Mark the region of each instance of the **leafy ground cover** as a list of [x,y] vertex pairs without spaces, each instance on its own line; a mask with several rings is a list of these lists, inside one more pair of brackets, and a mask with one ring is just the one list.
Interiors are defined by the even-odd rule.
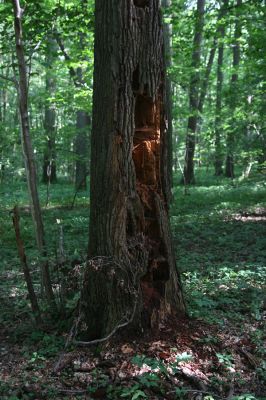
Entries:
[[[183,186],[175,186],[171,215],[178,268],[181,268],[190,318],[179,321],[167,321],[159,330],[138,339],[121,334],[100,346],[82,349],[71,346],[65,350],[64,346],[73,321],[73,311],[77,303],[87,243],[89,210],[88,193],[82,192],[77,195],[75,206],[71,209],[74,193],[71,187],[63,183],[51,186],[50,203],[45,208],[46,196],[46,187],[40,188],[44,214],[49,258],[58,297],[63,286],[64,316],[60,321],[49,321],[42,331],[33,327],[27,294],[17,255],[10,212],[16,203],[20,206],[22,234],[36,290],[40,288],[37,257],[25,187],[18,184],[0,187],[1,198],[0,219],[0,299],[1,303],[0,330],[0,398],[12,400],[23,399],[152,399],[195,399],[199,400],[224,399],[246,400],[266,398],[265,329],[265,311],[266,187],[262,176],[255,174],[248,179],[231,181],[198,174],[198,183],[189,189],[189,194],[185,196]],[[59,258],[58,252],[60,231],[63,236],[64,261],[58,268]]]

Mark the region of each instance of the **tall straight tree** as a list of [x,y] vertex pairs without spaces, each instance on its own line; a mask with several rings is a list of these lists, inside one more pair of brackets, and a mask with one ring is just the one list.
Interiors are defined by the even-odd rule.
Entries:
[[[84,190],[87,186],[86,182],[86,178],[88,174],[88,161],[89,157],[88,144],[88,139],[90,128],[91,122],[91,118],[88,112],[82,108],[79,108],[76,113],[76,126],[77,132],[75,140],[75,153],[76,157],[75,168],[75,186],[76,190]],[[80,66],[75,69],[70,65],[69,68],[69,73],[76,87],[81,89],[85,85],[84,74],[84,70]],[[60,35],[57,32],[56,37],[58,45],[64,56],[65,60],[69,63],[72,61],[70,56],[66,51],[64,44]],[[83,50],[86,42],[84,33],[83,32],[79,34],[79,46],[81,51]]]
[[217,43],[220,33],[221,35],[220,29],[222,16],[223,18],[224,10],[222,6],[218,15],[217,22],[217,30],[214,34],[213,43],[211,48],[210,48],[208,60],[202,79],[199,97],[198,110],[199,116],[198,114],[197,128],[198,132],[198,136],[200,135],[201,131],[201,127],[203,119],[203,113],[204,105],[208,89],[210,77],[214,61],[217,48]]
[[220,9],[217,20],[217,28],[214,34],[213,43],[209,53],[208,61],[206,67],[202,81],[200,93],[199,100],[198,110],[200,115],[203,113],[203,109],[208,89],[209,82],[212,69],[218,43],[218,39],[220,38],[219,42],[222,46],[223,42],[221,40],[224,36],[224,25],[223,25],[225,21],[223,19],[225,15],[226,11],[226,7],[228,6],[228,0],[224,0],[223,5]]
[[[88,146],[88,139],[91,120],[90,116],[87,111],[82,109],[78,109],[76,115],[76,124],[77,132],[75,140],[75,151],[77,159],[76,158],[75,175],[75,184],[76,190],[86,189],[86,179],[88,172],[88,159],[89,155]],[[84,83],[82,67],[78,67],[76,73],[77,77],[76,84],[80,86]]]
[[196,142],[196,135],[198,120],[199,95],[200,83],[200,75],[201,53],[202,42],[204,23],[204,14],[205,0],[197,0],[196,20],[195,25],[192,56],[191,69],[191,74],[189,90],[189,102],[190,114],[188,119],[188,123],[186,141],[185,161],[183,174],[184,184],[190,184],[195,182],[194,171],[194,157]]
[[163,57],[163,28],[160,11],[160,0],[95,0],[95,57],[93,110],[91,155],[91,206],[89,240],[88,264],[85,272],[81,303],[82,315],[87,336],[91,339],[102,337],[122,326],[145,328],[158,327],[159,322],[168,316],[180,315],[185,309],[179,275],[176,268],[174,254],[172,246],[168,212],[168,201],[169,183],[166,170],[168,153],[165,108],[165,75]]
[[222,108],[222,99],[223,77],[223,68],[224,48],[225,26],[224,16],[228,7],[228,0],[223,0],[223,3],[221,7],[221,20],[219,21],[218,32],[218,39],[219,43],[218,48],[217,74],[216,95],[215,118],[215,159],[214,163],[215,173],[216,176],[220,176],[223,172],[222,165],[223,167],[222,149],[221,142],[222,120],[222,114],[221,116]]
[[[35,227],[37,245],[42,257],[46,257],[44,230],[43,222],[37,187],[37,180],[34,156],[31,140],[30,131],[28,105],[28,90],[27,69],[25,60],[22,31],[22,22],[23,10],[20,6],[19,0],[12,0],[14,15],[14,25],[16,45],[16,52],[18,64],[19,78],[18,86],[20,118],[23,148],[27,178],[28,188],[31,201],[31,208],[33,220]],[[48,265],[46,261],[41,262],[42,270],[42,280],[46,296],[50,303],[54,303],[54,297],[50,277]]]
[[56,129],[56,110],[55,99],[54,99],[56,91],[56,79],[54,70],[53,66],[57,49],[56,42],[52,34],[47,37],[45,72],[46,70],[46,95],[48,98],[46,101],[45,108],[44,125],[46,140],[44,152],[43,169],[43,174],[42,179],[44,183],[50,182],[51,183],[55,183],[57,179],[56,174],[56,151],[55,147]]
[[[173,143],[172,145],[173,137],[173,121],[172,110],[173,106],[172,97],[172,86],[171,79],[168,72],[166,75],[166,82],[165,86],[166,96],[166,103],[167,127],[167,133],[168,159],[168,163],[167,170],[168,168],[170,186],[173,187]],[[169,22],[164,22],[163,28],[164,34],[164,43],[165,65],[167,71],[172,65],[172,26]],[[172,0],[162,0],[162,7],[169,10],[172,4]]]
[[210,50],[207,64],[204,73],[202,80],[201,88],[199,97],[198,110],[199,116],[198,114],[197,128],[198,134],[198,138],[201,134],[201,130],[203,119],[203,113],[204,105],[208,89],[209,82],[213,64],[215,56],[217,44],[217,39],[218,38],[214,37],[213,44]]
[[238,70],[240,62],[240,43],[239,41],[241,37],[241,21],[238,14],[239,7],[242,5],[242,0],[237,0],[235,23],[234,39],[233,44],[233,70],[231,78],[231,91],[229,100],[230,104],[230,111],[232,116],[230,130],[227,135],[227,150],[225,170],[225,176],[229,178],[234,178],[234,154],[235,136],[237,132],[237,122],[235,117],[235,113],[238,102],[237,103],[238,95],[238,89],[237,85],[238,81]]

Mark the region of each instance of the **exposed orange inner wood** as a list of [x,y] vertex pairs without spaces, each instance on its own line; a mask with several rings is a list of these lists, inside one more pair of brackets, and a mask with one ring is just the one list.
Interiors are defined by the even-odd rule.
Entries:
[[133,89],[136,93],[135,114],[135,129],[133,141],[133,159],[135,167],[137,183],[136,187],[144,212],[144,227],[143,232],[146,238],[149,251],[149,264],[147,273],[143,278],[141,284],[144,304],[147,309],[158,308],[158,301],[164,293],[164,282],[169,279],[169,267],[164,253],[165,249],[162,241],[158,217],[158,213],[155,202],[155,195],[161,195],[160,174],[160,145],[161,134],[160,130],[161,122],[161,99],[159,95],[155,101],[150,97],[137,92],[138,72],[134,76]]

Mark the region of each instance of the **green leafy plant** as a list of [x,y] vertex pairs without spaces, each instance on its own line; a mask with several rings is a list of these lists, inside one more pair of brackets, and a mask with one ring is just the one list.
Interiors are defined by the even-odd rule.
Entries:
[[145,373],[141,375],[138,378],[139,383],[144,387],[150,388],[151,387],[158,387],[160,384],[160,378],[154,373]]
[[147,398],[147,395],[141,390],[139,385],[137,384],[127,388],[124,388],[121,390],[120,397],[124,398],[128,398],[128,396],[131,400],[135,400],[143,398]]
[[187,389],[185,388],[176,388],[175,390],[176,398],[179,399],[184,399],[184,398],[187,393]]
[[234,360],[232,355],[231,354],[221,353],[216,353],[216,355],[220,364],[224,365],[227,368],[232,368],[234,364],[233,365]]

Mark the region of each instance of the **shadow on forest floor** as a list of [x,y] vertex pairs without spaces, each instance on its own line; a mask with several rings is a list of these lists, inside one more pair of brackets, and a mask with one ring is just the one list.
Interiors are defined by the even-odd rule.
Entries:
[[[265,310],[266,188],[261,177],[255,176],[244,182],[235,180],[233,184],[223,179],[201,177],[201,183],[190,188],[188,197],[184,195],[182,186],[175,187],[171,217],[178,267],[182,272],[183,281],[190,319],[165,323],[158,332],[152,332],[138,339],[121,336],[92,349],[77,349],[73,347],[61,354],[73,317],[71,313],[77,303],[83,264],[86,252],[89,212],[86,192],[78,194],[77,203],[72,211],[68,208],[73,198],[73,190],[68,186],[58,184],[51,188],[51,203],[44,212],[49,254],[56,290],[64,281],[67,291],[65,303],[69,321],[54,322],[43,331],[33,328],[27,295],[16,252],[9,211],[17,201],[22,208],[21,217],[22,232],[36,290],[40,288],[37,257],[33,236],[31,219],[28,211],[25,189],[15,185],[9,192],[0,187],[0,191],[5,194],[0,210],[0,236],[1,266],[0,297],[1,303],[0,326],[0,399],[120,399],[195,399],[200,400],[225,399],[246,400],[266,398],[265,329]],[[62,271],[58,269],[56,256],[59,225],[63,226],[65,252],[67,261]],[[62,355],[62,364],[57,374],[51,374],[60,354]],[[41,187],[41,199],[45,202],[45,187]]]

